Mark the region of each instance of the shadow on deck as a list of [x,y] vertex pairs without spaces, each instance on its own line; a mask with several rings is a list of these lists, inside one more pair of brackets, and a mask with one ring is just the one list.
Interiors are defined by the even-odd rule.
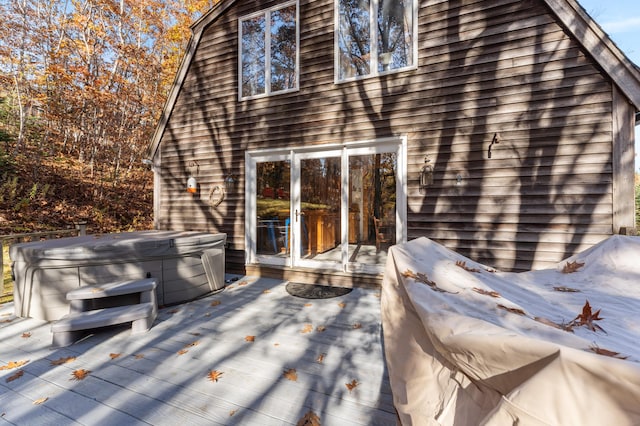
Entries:
[[[161,309],[150,332],[132,336],[128,327],[117,327],[104,330],[66,348],[52,348],[49,323],[32,319],[14,318],[12,304],[0,305],[0,365],[7,366],[12,362],[29,361],[20,367],[0,370],[0,418],[11,424],[171,424],[270,425],[297,424],[309,411],[318,416],[322,425],[396,425],[396,420],[382,346],[379,290],[356,288],[349,294],[332,299],[310,300],[289,296],[283,281],[265,278],[241,277],[223,292],[181,305]],[[72,373],[79,370],[90,371],[83,380],[76,380]],[[217,381],[210,379],[210,372],[217,372]]]

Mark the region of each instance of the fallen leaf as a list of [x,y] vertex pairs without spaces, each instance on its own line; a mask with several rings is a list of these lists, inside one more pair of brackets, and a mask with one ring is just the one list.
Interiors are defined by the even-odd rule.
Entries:
[[21,337],[24,338],[30,338],[32,334],[30,333],[32,332],[26,332],[22,333]]
[[301,331],[302,334],[311,333],[313,330],[314,329],[312,324],[306,324]]
[[137,354],[133,356],[136,358],[134,359],[142,359],[144,358],[144,354]]
[[477,273],[475,272],[480,272],[480,270],[475,268],[471,268],[466,266],[466,261],[456,261],[455,265],[469,272],[472,272]]
[[34,401],[33,400],[33,405],[40,405],[42,404],[48,400],[48,397],[43,397],[38,399]]
[[234,285],[227,285],[226,288],[227,289],[229,290],[234,288]]
[[297,381],[297,376],[296,369],[292,368],[291,369],[285,370],[283,374],[283,376],[287,379],[291,381]]
[[208,374],[208,378],[210,381],[217,382],[221,377],[224,373],[216,370],[210,370]]
[[600,317],[600,308],[594,313],[587,299],[586,302],[582,309],[582,313],[577,316],[571,323],[572,325],[579,326],[585,326],[594,332],[598,330],[606,333],[604,329],[598,325],[593,322],[598,321],[605,318]]
[[188,351],[187,349],[182,349],[177,352],[178,355],[183,355],[189,352]]
[[18,370],[12,375],[6,379],[7,384],[8,383],[18,379],[24,375],[24,371],[22,370]]
[[97,293],[102,292],[105,290],[102,288],[96,287],[91,290],[92,293]]
[[251,335],[248,335],[245,337],[245,341],[250,342],[254,342],[255,340],[255,336]]
[[276,346],[276,347],[280,345],[280,344],[276,342],[275,344],[274,342],[274,346]]
[[347,382],[346,386],[349,391],[350,392],[360,384],[355,379],[348,383]]
[[567,262],[564,266],[561,272],[566,274],[575,272],[582,267],[586,263],[580,263],[577,261],[573,261],[575,262]]
[[320,419],[316,414],[311,411],[309,411],[297,422],[296,426],[321,426]]
[[24,360],[22,361],[16,361],[18,362],[11,361],[5,365],[4,366],[0,366],[0,370],[8,370],[18,368],[28,363],[30,361],[28,360]]
[[554,328],[569,331],[571,330],[566,330],[563,326],[543,317],[535,317],[534,320],[548,326],[550,326]]
[[268,289],[264,289],[262,293],[264,294],[268,294],[272,292]]
[[597,354],[611,357],[621,359],[626,359],[629,357],[621,355],[620,354],[620,353],[601,348],[594,344],[594,345],[589,347],[590,350]]
[[74,380],[79,381],[85,379],[91,372],[91,371],[84,369],[79,369],[72,372],[72,378],[69,380]]
[[70,356],[68,357],[62,357],[56,360],[50,362],[50,365],[55,366],[62,365],[73,361],[77,358],[76,357]]
[[311,307],[314,305],[311,303],[308,303],[304,304],[304,307]]
[[221,301],[219,300],[215,300],[211,302],[210,306],[214,307],[220,305],[221,303]]
[[197,336],[201,336],[201,333],[197,332],[191,332],[188,334],[190,334],[197,337]]
[[231,417],[235,415],[238,410],[231,410],[229,413],[229,417]]
[[362,328],[362,324],[360,323],[356,323],[352,325],[352,328],[355,329],[360,329]]
[[121,353],[110,353],[109,355],[112,360],[119,358],[121,355]]
[[14,320],[12,319],[7,319],[0,321],[0,323],[10,323]]
[[346,307],[346,303],[342,302],[341,302],[337,304],[339,305],[338,306],[343,309]]
[[324,332],[326,329],[326,327],[321,325],[321,326],[316,327],[316,331],[319,332]]
[[438,287],[436,283],[428,278],[427,274],[421,273],[415,273],[408,269],[400,275],[404,277],[413,279],[418,282],[425,284],[434,291],[454,294],[458,294],[456,293],[447,291],[443,289]]
[[508,311],[508,312],[516,314],[525,316],[526,314],[522,309],[518,308],[508,307],[501,304],[498,304],[497,307],[504,310]]
[[499,293],[496,291],[485,290],[480,288],[473,287],[472,290],[478,293],[483,295],[487,295],[496,298],[501,297],[500,293]]
[[319,354],[317,358],[316,357],[316,362],[322,364],[326,355],[326,353],[323,353]]
[[552,288],[555,289],[553,290],[560,292],[571,292],[569,293],[581,292],[581,290],[576,289],[564,286],[557,286]]
[[246,281],[242,281],[238,283],[238,286],[245,286],[249,283]]
[[184,348],[194,347],[199,345],[201,341],[197,340],[196,341],[189,343],[184,346]]

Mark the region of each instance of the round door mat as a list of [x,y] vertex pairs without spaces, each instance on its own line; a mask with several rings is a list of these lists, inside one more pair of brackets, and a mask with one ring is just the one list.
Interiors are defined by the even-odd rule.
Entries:
[[313,299],[326,299],[341,296],[349,293],[353,290],[351,288],[333,287],[321,285],[294,283],[291,282],[286,285],[286,290],[290,295],[302,298]]

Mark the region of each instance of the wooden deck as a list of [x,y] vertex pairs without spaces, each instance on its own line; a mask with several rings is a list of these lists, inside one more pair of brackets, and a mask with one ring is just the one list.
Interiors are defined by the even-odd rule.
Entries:
[[[14,318],[12,303],[0,307],[0,367],[6,367],[12,362],[29,361],[20,367],[0,370],[0,424],[35,425],[126,425],[143,424],[166,425],[277,425],[296,424],[311,411],[319,417],[322,425],[396,425],[396,418],[383,355],[379,290],[355,288],[350,294],[332,299],[312,300],[296,298],[286,293],[284,281],[266,278],[242,277],[222,292],[193,302],[161,309],[154,325],[148,333],[132,336],[126,327],[109,328],[67,348],[52,348],[50,323],[32,319]],[[73,372],[80,370],[90,371],[83,380],[74,379]],[[207,377],[212,370],[221,373],[216,382]],[[358,384],[350,390],[346,384]]]

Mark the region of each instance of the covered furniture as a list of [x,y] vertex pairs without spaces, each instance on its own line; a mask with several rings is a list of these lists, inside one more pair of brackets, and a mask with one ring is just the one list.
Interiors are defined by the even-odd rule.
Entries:
[[640,237],[613,236],[588,250],[562,262],[554,269],[515,273],[502,273],[468,259],[426,238],[421,238],[390,248],[383,283],[381,302],[385,351],[395,407],[403,425],[588,425],[640,425],[640,330],[632,316],[640,312]]

